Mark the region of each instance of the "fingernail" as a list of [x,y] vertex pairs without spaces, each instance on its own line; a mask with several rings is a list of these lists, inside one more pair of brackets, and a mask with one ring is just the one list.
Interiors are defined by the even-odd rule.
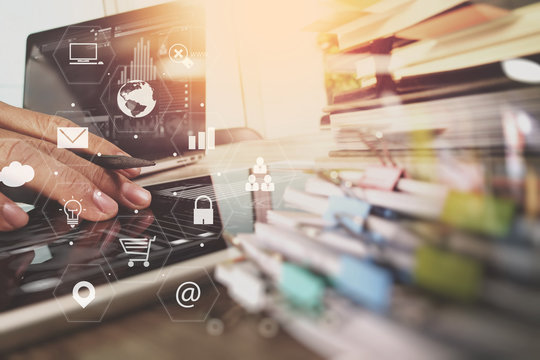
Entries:
[[15,204],[8,203],[3,205],[2,213],[5,220],[7,222],[14,228],[19,228],[25,226],[28,221],[28,216],[20,207]]
[[148,206],[151,200],[151,195],[148,191],[133,183],[127,182],[122,185],[122,193],[126,199],[135,205],[140,206]]
[[116,213],[118,209],[118,205],[117,204],[114,200],[104,193],[96,189],[93,194],[93,200],[95,204],[99,209],[102,213],[109,214]]

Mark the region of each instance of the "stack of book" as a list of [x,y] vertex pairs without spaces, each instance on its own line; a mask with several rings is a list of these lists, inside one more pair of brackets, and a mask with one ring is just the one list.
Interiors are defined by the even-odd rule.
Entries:
[[[397,350],[403,358],[527,357],[540,350],[536,337],[540,316],[540,252],[538,248],[538,231],[540,224],[528,215],[514,197],[454,189],[446,184],[421,181],[404,175],[404,168],[370,165],[361,170],[320,170],[289,186],[282,197],[287,207],[268,211],[265,222],[256,222],[254,233],[237,235],[232,242],[244,252],[245,261],[219,265],[216,270],[216,278],[228,287],[229,294],[247,310],[271,315],[289,332],[308,347],[328,358],[351,359],[361,354],[367,357],[393,357]],[[527,196],[538,196],[538,183],[535,178],[535,189],[526,188]],[[495,176],[490,182],[494,189],[505,188]]]
[[327,65],[328,107],[336,148],[307,172],[302,183],[289,186],[282,197],[288,207],[270,210],[251,234],[239,234],[233,241],[244,253],[246,261],[218,266],[215,276],[228,287],[229,293],[249,311],[262,311],[276,318],[287,331],[323,357],[339,359],[376,358],[534,358],[540,349],[537,337],[540,321],[540,161],[540,21],[540,3],[516,8],[501,8],[488,3],[453,0],[413,0],[349,1],[336,1],[342,11],[312,23],[307,29],[320,32]]
[[[446,183],[425,182],[406,175],[401,167],[368,165],[361,169],[312,171],[288,187],[283,196],[286,206],[267,212],[264,222],[257,221],[254,233],[237,235],[232,242],[244,252],[245,260],[216,267],[216,278],[227,286],[229,292],[247,311],[270,314],[289,332],[308,347],[328,358],[355,358],[360,354],[371,357],[392,357],[397,351],[405,358],[529,357],[540,350],[536,337],[540,323],[540,252],[538,248],[538,179],[529,178],[528,183],[510,186],[494,173],[488,183],[496,194],[470,190],[460,190]],[[521,204],[517,194],[512,195],[509,189],[524,193],[528,200]]]
[[[460,0],[413,0],[401,1],[382,0],[378,1],[346,1],[348,11],[337,12],[340,16],[328,16],[332,21],[316,21],[305,29],[321,32],[320,44],[325,54],[329,105],[325,110],[329,112],[380,105],[362,101],[377,99],[387,94],[410,95],[403,101],[417,101],[425,98],[469,91],[513,85],[505,77],[499,62],[513,58],[532,56],[539,53],[539,30],[535,21],[539,13],[539,4],[534,4],[514,9],[506,9],[484,2],[480,3]],[[424,92],[435,89],[447,91],[442,93],[428,94]],[[355,14],[354,21],[344,14]],[[413,93],[420,93],[419,97],[409,96]],[[504,4],[502,0],[493,3]]]
[[[421,132],[430,142],[407,147],[430,146],[432,140],[440,135],[446,146],[502,146],[504,129],[502,108],[522,110],[533,116],[538,115],[534,104],[538,101],[537,86],[540,82],[540,26],[537,21],[540,16],[540,3],[510,9],[501,8],[484,2],[424,0],[390,1],[381,0],[361,9],[363,13],[354,20],[341,17],[346,22],[331,29],[316,22],[309,30],[324,31],[322,44],[325,52],[329,104],[324,109],[330,116],[331,127],[335,135],[337,155],[354,156],[353,150],[366,150],[366,145],[358,131],[369,137],[377,133],[399,133],[407,138]],[[536,144],[531,138],[527,143]]]

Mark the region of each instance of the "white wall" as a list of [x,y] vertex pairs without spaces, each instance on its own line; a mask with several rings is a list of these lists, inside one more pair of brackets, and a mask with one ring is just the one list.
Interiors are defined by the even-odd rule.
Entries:
[[324,77],[322,54],[316,43],[316,34],[307,32],[302,29],[312,20],[311,13],[316,3],[312,0],[275,0],[269,1],[233,0],[234,11],[235,39],[238,48],[241,72],[245,93],[248,126],[254,128],[268,138],[276,138],[286,136],[299,136],[303,134],[316,132],[319,127],[319,121],[322,114],[321,109],[325,104]]
[[40,0],[15,0],[7,1],[3,0],[0,5],[0,32],[2,37],[0,63],[0,101],[22,107],[24,76],[24,69],[26,45],[26,37],[31,33],[57,27],[101,17],[104,15],[102,0],[87,0],[83,1],[63,0],[46,1]]

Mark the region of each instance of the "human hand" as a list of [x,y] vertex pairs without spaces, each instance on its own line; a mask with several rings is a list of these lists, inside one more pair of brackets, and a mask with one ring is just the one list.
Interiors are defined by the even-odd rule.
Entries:
[[[140,209],[148,207],[151,201],[150,193],[128,179],[140,175],[140,169],[106,170],[84,159],[65,149],[59,149],[56,145],[56,128],[78,126],[69,120],[56,116],[52,116],[17,108],[0,102],[0,169],[8,166],[14,161],[31,166],[35,173],[34,178],[25,184],[25,188],[57,201],[62,205],[73,197],[82,203],[85,210],[80,215],[84,220],[99,221],[109,219],[118,213],[118,204],[133,209]],[[10,231],[25,226],[29,216],[4,194],[0,193],[0,231]],[[93,134],[89,134],[88,149],[77,149],[87,154],[120,155],[130,156],[111,143]]]

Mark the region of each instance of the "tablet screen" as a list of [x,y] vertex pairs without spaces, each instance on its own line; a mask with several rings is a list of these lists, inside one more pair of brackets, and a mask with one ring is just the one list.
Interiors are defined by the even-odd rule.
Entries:
[[[129,277],[222,249],[226,247],[222,235],[224,229],[220,202],[214,189],[224,187],[214,184],[211,175],[200,178],[173,182],[147,187],[154,197],[150,208],[136,212],[120,211],[117,217],[107,221],[94,223],[81,220],[72,227],[73,219],[77,214],[67,213],[57,202],[46,200],[29,213],[31,222],[20,231],[0,234],[0,288],[0,312],[51,298],[53,294],[59,296],[72,290],[58,286],[64,282],[71,282],[83,278],[96,286],[106,281],[111,282]],[[83,266],[96,263],[101,266]],[[83,203],[80,211],[84,211]]]
[[64,117],[115,144],[133,156],[156,159],[177,153],[194,152],[188,145],[189,136],[205,131],[206,110],[206,35],[204,7],[198,2],[181,1],[158,5],[32,34],[28,37],[25,70],[24,107],[31,110]]
[[[227,248],[223,234],[252,233],[255,221],[265,222],[268,209],[284,209],[283,194],[288,186],[298,185],[306,179],[296,172],[275,170],[266,175],[252,175],[248,169],[240,169],[214,175],[176,181],[145,187],[153,194],[150,208],[136,212],[123,210],[114,219],[96,223],[82,220],[73,225],[75,214],[67,212],[55,201],[44,199],[29,213],[30,221],[26,227],[17,231],[0,234],[0,313],[23,306],[71,293],[74,285],[83,280],[97,286],[106,282],[113,283],[118,280],[134,281],[133,276]],[[253,189],[253,179],[258,184],[264,184],[257,189]],[[85,211],[83,202],[80,211]]]

